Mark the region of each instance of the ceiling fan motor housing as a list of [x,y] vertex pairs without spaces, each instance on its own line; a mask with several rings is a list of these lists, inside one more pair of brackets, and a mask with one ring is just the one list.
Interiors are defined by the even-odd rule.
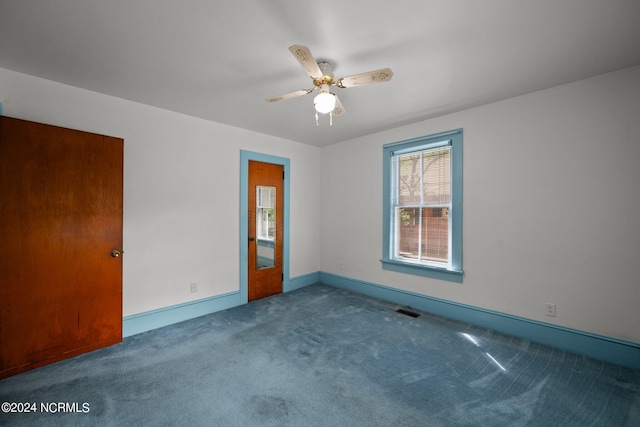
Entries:
[[334,75],[332,71],[333,67],[333,64],[325,60],[317,62],[319,68],[322,73],[322,77],[317,79],[313,79],[314,85],[319,87],[324,84],[330,85],[334,84]]

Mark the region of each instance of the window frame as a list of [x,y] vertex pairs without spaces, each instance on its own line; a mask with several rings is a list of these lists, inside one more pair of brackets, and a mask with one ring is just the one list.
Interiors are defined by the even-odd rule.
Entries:
[[[462,259],[462,189],[463,185],[462,166],[463,152],[462,148],[463,134],[462,129],[450,131],[387,144],[383,145],[383,253],[381,261],[383,269],[393,271],[417,275],[461,283],[463,278]],[[394,156],[436,148],[445,146],[451,146],[451,210],[450,214],[451,228],[451,262],[450,267],[433,266],[407,260],[396,259],[392,256],[393,238],[393,208],[394,210],[392,184],[394,180],[392,176],[393,169],[392,165]]]

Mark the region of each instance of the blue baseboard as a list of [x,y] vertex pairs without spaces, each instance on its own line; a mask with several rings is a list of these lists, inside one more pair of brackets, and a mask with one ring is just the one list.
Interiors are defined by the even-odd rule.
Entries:
[[320,272],[319,282],[393,302],[445,317],[461,321],[560,349],[638,370],[640,370],[640,343],[635,343],[527,319],[410,292],[328,273]]
[[[321,283],[382,299],[445,317],[461,321],[539,343],[634,369],[640,370],[640,344],[558,326],[427,296],[372,283],[323,272],[315,272],[286,280],[284,292],[289,292],[316,283]],[[126,337],[230,308],[246,303],[238,291],[123,317],[123,336]]]
[[240,292],[237,291],[226,294],[175,305],[128,316],[123,317],[123,337],[126,337],[198,317],[237,306],[242,304],[240,297]]
[[[226,294],[170,306],[137,314],[126,316],[123,319],[123,338],[144,332],[173,324],[209,314],[244,304],[248,301],[242,301],[240,293],[241,292],[237,291]],[[320,273],[318,272],[308,274],[291,278],[285,281],[283,292],[289,292],[319,282]]]
[[320,272],[315,272],[292,278],[291,278],[285,283],[283,291],[286,292],[292,291],[310,285],[320,282]]

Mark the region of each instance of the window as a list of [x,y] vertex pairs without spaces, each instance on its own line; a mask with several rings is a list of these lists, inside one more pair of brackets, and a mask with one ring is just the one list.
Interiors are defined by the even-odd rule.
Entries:
[[275,209],[276,187],[257,186],[256,209],[256,226],[258,239],[273,241],[275,238]]
[[450,132],[384,145],[383,184],[384,209],[383,214],[383,253],[382,264],[384,269],[461,282],[462,277],[462,129]]

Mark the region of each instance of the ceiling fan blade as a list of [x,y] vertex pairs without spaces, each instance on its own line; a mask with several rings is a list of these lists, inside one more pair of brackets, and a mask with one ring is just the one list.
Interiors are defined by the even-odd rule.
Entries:
[[266,102],[271,103],[283,100],[289,99],[308,94],[314,91],[314,89],[303,89],[297,91],[291,92],[277,96],[265,99]]
[[378,70],[363,73],[350,76],[339,79],[336,84],[338,87],[345,88],[376,83],[381,83],[390,81],[393,75],[393,73],[390,68],[386,68]]
[[323,74],[318,65],[315,59],[311,53],[308,47],[301,45],[293,45],[289,47],[290,51],[298,61],[303,68],[309,76],[313,79],[317,79],[322,78]]
[[336,105],[332,113],[335,116],[337,116],[341,115],[346,112],[338,97],[334,95],[336,100]]

